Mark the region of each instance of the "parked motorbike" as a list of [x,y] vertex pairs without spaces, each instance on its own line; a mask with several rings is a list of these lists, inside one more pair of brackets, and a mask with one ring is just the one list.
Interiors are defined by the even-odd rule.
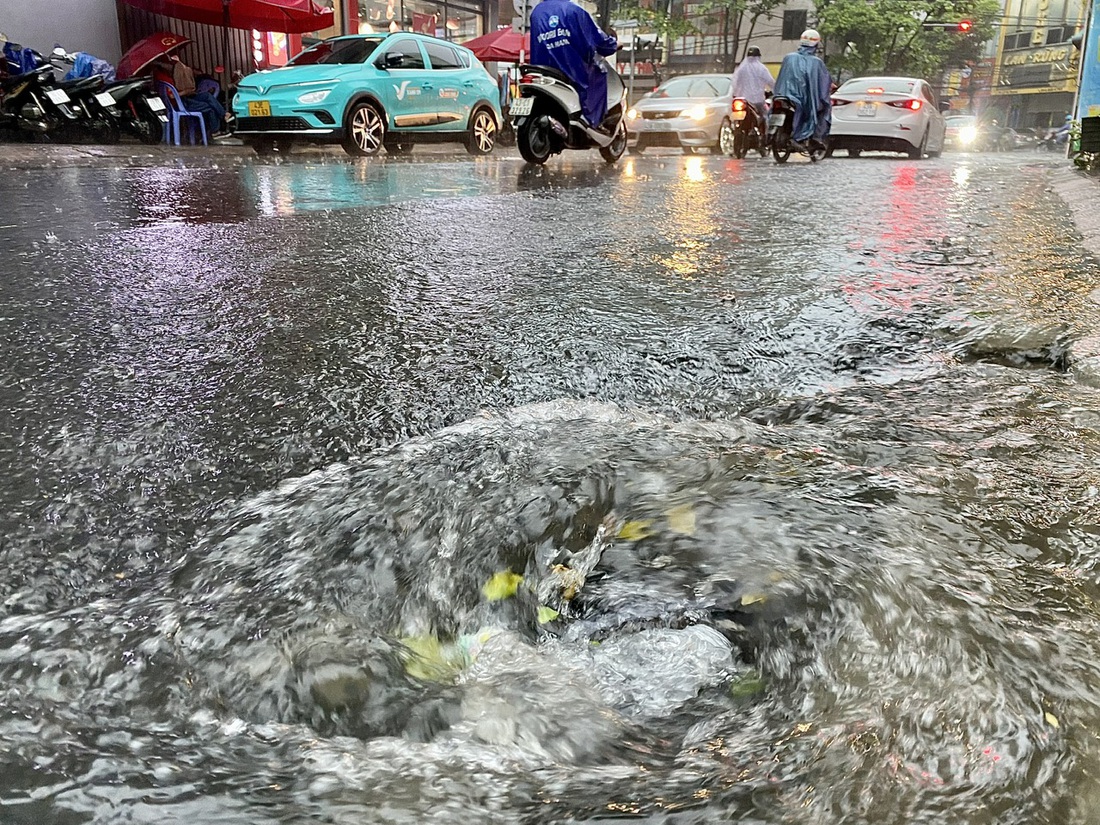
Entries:
[[626,90],[620,76],[608,65],[608,113],[598,129],[583,120],[580,94],[568,78],[554,69],[543,66],[523,65],[521,69],[520,96],[512,101],[510,112],[513,121],[518,147],[522,156],[528,163],[544,165],[550,157],[566,149],[585,150],[597,147],[605,161],[613,163],[621,157],[627,146],[627,131],[624,118]]
[[809,155],[811,162],[817,162],[826,157],[828,149],[826,145],[816,145],[810,140],[804,146],[796,143],[792,137],[792,130],[797,104],[789,98],[777,96],[772,98],[772,110],[768,120],[767,142],[777,163],[785,163],[793,152]]
[[[96,143],[117,144],[121,136],[119,123],[120,115],[116,99],[106,91],[104,77],[97,75],[54,82],[55,87],[66,91],[79,115],[74,122],[63,124],[59,137],[82,143],[86,138]],[[50,63],[55,69],[66,71],[75,61],[76,56],[59,47],[52,52]]]
[[80,110],[75,106],[66,89],[58,88],[55,82],[53,67],[36,54],[38,65],[32,70],[4,78],[0,82],[0,126],[6,139],[46,139],[46,135],[57,132],[70,124],[76,123],[81,115]]
[[764,113],[757,110],[753,105],[743,98],[735,98],[732,102],[732,117],[734,124],[733,155],[738,158],[744,158],[752,149],[756,149],[762,157],[767,156],[767,129],[762,125],[766,122]]

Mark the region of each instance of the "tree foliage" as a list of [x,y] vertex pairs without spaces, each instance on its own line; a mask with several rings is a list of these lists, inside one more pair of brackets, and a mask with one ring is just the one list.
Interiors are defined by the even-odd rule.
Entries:
[[[818,28],[826,40],[827,60],[834,75],[842,77],[874,74],[918,76],[928,78],[938,77],[946,70],[962,66],[979,58],[983,43],[992,38],[995,31],[994,24],[1000,15],[1000,0],[818,0]],[[956,23],[965,20],[970,21],[973,27],[969,33],[926,25],[930,23]]]
[[731,72],[734,68],[733,64],[739,48],[745,49],[760,17],[769,16],[785,0],[705,0],[701,7],[701,11],[708,16],[708,22],[719,25],[722,46],[721,53],[724,69]]
[[695,24],[683,13],[682,4],[676,4],[679,9],[673,9],[673,4],[665,0],[627,0],[619,4],[616,14],[620,17],[637,21],[640,31],[644,33],[656,33],[664,40],[682,37],[696,32]]

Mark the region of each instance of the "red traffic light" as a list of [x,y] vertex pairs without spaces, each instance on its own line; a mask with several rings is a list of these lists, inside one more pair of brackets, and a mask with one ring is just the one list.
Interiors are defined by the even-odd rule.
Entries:
[[972,30],[972,25],[971,21],[963,20],[958,23],[958,30],[964,33],[968,33]]

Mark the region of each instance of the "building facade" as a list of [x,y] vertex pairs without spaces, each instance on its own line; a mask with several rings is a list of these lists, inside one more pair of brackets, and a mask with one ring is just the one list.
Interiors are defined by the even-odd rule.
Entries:
[[113,64],[118,62],[123,52],[116,12],[116,0],[0,0],[0,30],[12,41],[46,54],[58,43],[69,52],[85,51]]
[[1078,68],[1078,52],[1070,41],[1083,25],[1085,10],[1082,0],[1007,0],[997,51],[992,70],[989,108],[1004,124],[1017,129],[1043,127],[1060,123],[1072,112]]

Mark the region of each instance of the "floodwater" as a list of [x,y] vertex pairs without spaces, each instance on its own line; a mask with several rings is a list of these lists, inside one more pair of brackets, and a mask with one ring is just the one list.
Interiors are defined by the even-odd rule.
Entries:
[[1098,274],[1049,184],[1052,162],[1032,156],[835,159],[819,164],[647,155],[610,168],[582,156],[538,171],[507,160],[424,163],[309,159],[197,167],[51,169],[7,174],[0,237],[8,266],[0,296],[0,823],[352,824],[357,823],[1091,823],[1100,822],[1100,391],[1086,364],[1096,352]]

